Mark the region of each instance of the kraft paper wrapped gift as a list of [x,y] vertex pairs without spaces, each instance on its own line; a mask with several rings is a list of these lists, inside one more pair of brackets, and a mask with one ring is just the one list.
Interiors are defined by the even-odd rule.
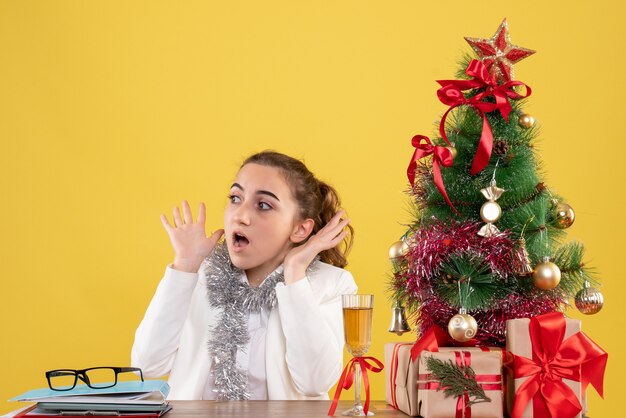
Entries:
[[[532,345],[529,330],[530,318],[521,318],[507,321],[507,332],[506,347],[509,352],[516,355],[531,358],[533,357]],[[507,411],[511,415],[515,398],[515,394],[520,386],[526,381],[527,377],[514,379],[510,370],[507,382]],[[563,339],[564,340],[581,331],[581,321],[567,318],[565,320],[565,333]],[[584,406],[584,401],[580,382],[563,378],[565,379],[561,380],[570,388]],[[523,418],[533,418],[533,400],[531,400],[526,407],[522,415]],[[585,408],[574,417],[581,418]]]
[[[414,343],[388,343],[384,346],[386,382],[386,399],[387,403],[407,414],[411,416],[416,416],[420,415],[420,410],[418,402],[418,375],[419,359],[414,362],[411,359],[411,349]],[[481,353],[494,355],[498,357],[498,370],[497,374],[501,374],[501,358],[502,354],[500,348],[489,348],[489,349],[473,347],[464,348],[454,347],[439,347],[440,352],[447,352],[454,356],[454,351],[461,350],[468,351],[474,355]],[[501,417],[503,408],[502,397],[501,392],[498,398],[499,406],[494,408],[499,410],[498,414],[492,416]],[[458,400],[454,399],[454,403],[450,400],[449,403],[453,407],[450,417],[455,417],[454,406]],[[427,415],[424,415],[425,409],[422,406],[421,413],[425,418],[431,418]],[[484,353],[487,349],[491,353]]]
[[412,362],[411,357],[411,349],[414,343],[386,343],[384,347],[384,355],[386,379],[386,402],[394,407],[411,416],[418,416],[417,403],[417,362]]
[[[503,418],[503,412],[502,354],[498,351],[483,352],[479,349],[470,351],[461,347],[457,347],[450,351],[430,352],[424,351],[420,354],[419,363],[417,390],[418,413],[425,418],[447,418],[462,417]],[[469,397],[462,397],[446,396],[442,389],[437,390],[439,383],[426,366],[428,356],[446,362],[452,361],[453,365],[462,362],[474,370],[477,379],[490,401],[475,403],[469,407]]]
[[[521,318],[506,321],[506,349],[513,354],[529,358],[533,358],[533,349],[529,332],[530,318]],[[527,378],[523,377],[517,379],[507,379],[508,384],[507,397],[507,409],[510,415],[513,410],[513,404],[515,400],[515,394],[517,390]],[[575,319],[565,318],[565,334],[562,339],[565,340],[581,330],[581,322]],[[580,382],[563,378],[563,381],[574,393],[578,399],[582,399],[582,391]],[[531,400],[526,407],[522,416],[524,418],[533,418],[533,401]],[[583,412],[582,410],[575,418],[582,418]]]

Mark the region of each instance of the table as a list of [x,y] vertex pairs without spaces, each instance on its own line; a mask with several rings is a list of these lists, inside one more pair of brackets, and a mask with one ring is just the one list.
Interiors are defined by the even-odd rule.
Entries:
[[[331,404],[330,401],[236,401],[226,402],[204,401],[169,401],[174,408],[162,418],[224,417],[239,417],[262,418],[266,417],[279,418],[293,418],[326,417]],[[375,417],[407,417],[403,412],[395,410],[384,401],[371,401],[370,410],[375,413]],[[348,401],[340,401],[335,414],[336,417],[341,417],[341,412],[350,408],[354,402]]]

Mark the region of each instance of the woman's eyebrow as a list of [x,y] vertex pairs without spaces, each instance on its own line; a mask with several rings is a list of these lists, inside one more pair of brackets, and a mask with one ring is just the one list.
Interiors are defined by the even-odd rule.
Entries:
[[271,197],[272,197],[278,201],[280,201],[280,199],[273,193],[269,191],[265,190],[260,190],[256,192],[256,194],[260,194],[267,195]]
[[[266,195],[271,197],[275,199],[280,202],[280,199],[273,193],[269,191],[265,190],[260,190],[255,193],[257,194]],[[235,187],[240,189],[240,190],[244,191],[244,188],[239,184],[235,182],[235,183],[232,184],[231,188]]]

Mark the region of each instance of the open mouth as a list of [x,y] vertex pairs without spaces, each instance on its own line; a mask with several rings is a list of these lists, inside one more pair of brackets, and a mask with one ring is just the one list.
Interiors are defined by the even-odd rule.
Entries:
[[237,250],[242,250],[249,245],[249,241],[247,237],[239,233],[234,233],[233,238],[233,247]]

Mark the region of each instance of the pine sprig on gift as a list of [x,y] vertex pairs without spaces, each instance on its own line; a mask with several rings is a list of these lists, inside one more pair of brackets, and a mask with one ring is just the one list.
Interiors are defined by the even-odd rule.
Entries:
[[488,402],[492,401],[485,393],[482,387],[478,384],[474,370],[469,366],[459,366],[453,363],[452,360],[444,361],[437,359],[432,356],[426,357],[426,365],[436,379],[440,382],[440,386],[438,390],[443,390],[445,397],[456,397],[463,396],[466,390],[470,398],[469,406],[477,403]]

